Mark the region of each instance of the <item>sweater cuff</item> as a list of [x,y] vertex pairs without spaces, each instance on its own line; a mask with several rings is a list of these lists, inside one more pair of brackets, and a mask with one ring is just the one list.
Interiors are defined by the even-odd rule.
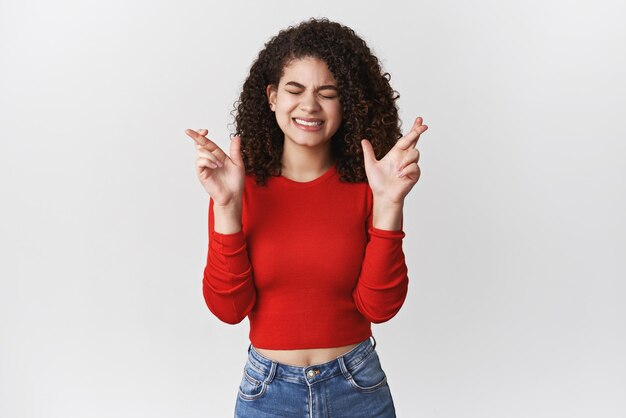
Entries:
[[376,236],[381,238],[394,239],[401,239],[405,237],[405,232],[402,230],[387,230],[379,229],[374,227],[370,227],[369,232],[370,236]]
[[245,237],[242,229],[238,232],[230,234],[224,234],[214,231],[211,234],[210,239],[216,243],[221,245],[225,249],[236,249],[241,247],[245,242]]

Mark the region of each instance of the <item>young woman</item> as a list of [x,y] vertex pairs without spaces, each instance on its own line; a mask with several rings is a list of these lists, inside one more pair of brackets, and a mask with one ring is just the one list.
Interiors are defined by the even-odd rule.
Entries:
[[209,197],[209,245],[202,290],[209,310],[225,323],[235,324],[248,317],[250,325],[250,344],[235,407],[235,417],[395,417],[395,411],[389,387],[379,361],[370,325],[387,321],[397,313],[405,300],[408,283],[407,269],[402,248],[402,216],[404,199],[420,177],[416,142],[427,127],[418,116],[407,135],[401,134],[395,101],[398,97],[368,46],[352,29],[326,19],[312,19],[281,31],[266,44],[252,66],[235,109],[236,134],[230,142],[230,156],[206,136],[207,130],[185,131],[197,144],[196,172]]

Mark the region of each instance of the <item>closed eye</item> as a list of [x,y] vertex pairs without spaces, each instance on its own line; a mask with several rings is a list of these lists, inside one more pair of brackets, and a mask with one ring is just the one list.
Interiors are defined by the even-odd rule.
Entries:
[[[329,96],[323,95],[320,94],[321,97],[328,99],[333,99],[338,97],[338,95]],[[302,93],[300,92],[288,91],[287,89],[288,94],[289,93],[295,95]]]

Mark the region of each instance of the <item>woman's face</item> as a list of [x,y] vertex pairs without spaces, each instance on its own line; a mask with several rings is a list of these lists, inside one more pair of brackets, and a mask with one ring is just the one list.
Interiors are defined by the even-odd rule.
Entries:
[[267,86],[267,94],[270,107],[275,113],[277,122],[285,136],[285,141],[291,141],[299,145],[312,147],[325,146],[339,128],[342,121],[342,108],[336,81],[325,62],[316,58],[307,57],[295,60],[285,67],[278,86]]

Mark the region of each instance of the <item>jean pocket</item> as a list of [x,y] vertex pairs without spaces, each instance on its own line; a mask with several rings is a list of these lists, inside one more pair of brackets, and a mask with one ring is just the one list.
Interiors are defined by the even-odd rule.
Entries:
[[258,399],[264,395],[267,388],[267,374],[247,362],[244,368],[243,375],[239,387],[239,395],[242,400],[250,401]]
[[387,377],[381,366],[379,358],[375,350],[373,351],[364,358],[362,362],[352,366],[345,366],[348,373],[347,379],[353,388],[360,392],[366,392],[364,393],[375,391],[385,386],[387,382]]

